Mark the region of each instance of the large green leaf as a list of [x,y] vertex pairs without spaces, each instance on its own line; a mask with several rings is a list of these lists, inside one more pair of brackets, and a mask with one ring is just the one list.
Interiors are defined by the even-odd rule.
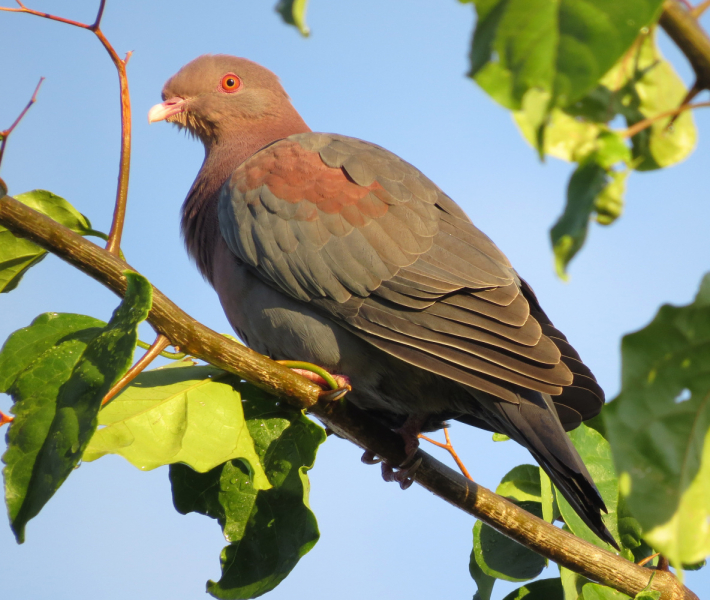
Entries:
[[588,583],[584,585],[582,597],[583,600],[631,600],[630,597],[612,588],[594,583]]
[[476,583],[477,589],[473,597],[473,600],[490,600],[496,578],[485,573],[478,564],[475,557],[475,550],[472,549],[469,562],[469,572]]
[[[26,523],[35,516],[58,489],[78,463],[95,429],[101,401],[110,388],[129,368],[136,345],[138,324],[146,317],[151,305],[151,286],[144,278],[127,271],[128,287],[125,298],[105,327],[76,330],[58,340],[21,371],[10,384],[8,391],[15,402],[12,411],[16,416],[7,433],[8,447],[3,457],[6,501],[12,528],[19,543],[23,542]],[[46,341],[46,322],[38,322],[38,336]],[[31,327],[22,333],[31,342]]]
[[[17,237],[0,225],[0,293],[10,291],[16,288],[25,272],[44,258],[46,254],[45,250],[33,243],[25,239]],[[105,238],[105,235],[92,229],[91,224],[88,219],[62,198],[44,190],[36,190],[15,196],[18,201],[64,225],[81,235],[94,235]]]
[[308,0],[279,0],[276,10],[281,16],[285,23],[295,26],[304,37],[308,37],[310,33],[305,18]]
[[526,94],[543,92],[550,95],[549,108],[574,103],[595,87],[598,81],[630,47],[643,28],[651,24],[658,16],[662,0],[598,0],[591,2],[582,0],[474,0],[478,17],[472,43],[470,75],[498,102],[511,109],[521,110]]
[[560,578],[551,578],[536,581],[525,585],[507,595],[503,600],[565,600],[562,586]]
[[230,544],[222,552],[222,578],[217,582],[208,582],[207,589],[214,597],[229,599],[253,598],[271,590],[286,577],[301,557],[313,547],[319,536],[316,520],[308,505],[309,483],[306,473],[313,465],[317,449],[326,437],[323,429],[308,419],[300,412],[249,384],[245,384],[240,388],[244,413],[256,452],[273,488],[266,490],[257,490],[251,473],[241,461],[232,460],[202,475],[182,464],[171,465],[170,471],[175,507],[181,513],[197,512],[218,519]]
[[663,306],[650,324],[642,330],[624,337],[622,343],[622,390],[618,397],[604,409],[604,415],[609,438],[620,477],[621,489],[629,509],[639,522],[649,543],[676,565],[698,563],[710,553],[710,390],[710,273],[704,277],[694,302],[686,306]]
[[[600,492],[608,511],[602,518],[606,526],[615,539],[619,542],[617,507],[618,506],[619,488],[611,450],[608,442],[596,431],[582,424],[569,434],[575,446]],[[613,548],[601,540],[591,531],[561,494],[557,492],[557,500],[562,518],[575,535],[606,549],[613,551]]]
[[84,454],[84,461],[92,461],[108,453],[119,454],[141,470],[150,470],[162,465],[180,462],[188,465],[198,472],[206,472],[225,462],[237,458],[245,459],[253,470],[254,484],[259,489],[266,489],[270,486],[257,457],[243,414],[240,390],[244,385],[239,379],[219,369],[209,366],[183,366],[179,368],[164,368],[142,373],[99,413],[99,426]]
[[528,501],[537,502],[541,502],[541,494],[540,471],[539,467],[527,464],[523,464],[515,467],[505,475],[496,489],[496,493],[502,496],[517,502]]
[[[641,37],[636,45],[622,61],[603,78],[602,86],[614,93],[610,101],[618,113],[622,114],[630,126],[640,121],[679,107],[687,93],[687,88],[670,63],[664,59],[655,41],[655,37],[652,33]],[[651,170],[669,166],[685,159],[693,150],[697,141],[697,134],[691,111],[686,111],[677,117],[671,129],[667,129],[671,116],[656,121],[652,126],[633,136],[632,140],[635,168],[640,171]]]
[[559,566],[561,584],[563,589],[564,600],[578,600],[581,596],[584,585],[590,581],[586,578],[562,566]]
[[[492,577],[517,582],[525,581],[535,578],[546,567],[546,559],[509,538],[502,535],[486,524],[478,520],[473,528],[474,540],[474,546],[473,550],[476,562],[484,573]],[[537,516],[542,517],[541,506],[539,502],[516,502],[520,507]]]
[[0,351],[0,393],[5,393],[21,373],[41,355],[46,351],[60,344],[72,340],[76,332],[81,332],[82,339],[91,339],[97,335],[101,328],[105,327],[106,323],[88,316],[75,314],[61,313],[44,313],[36,318],[29,326],[16,331],[8,338]]

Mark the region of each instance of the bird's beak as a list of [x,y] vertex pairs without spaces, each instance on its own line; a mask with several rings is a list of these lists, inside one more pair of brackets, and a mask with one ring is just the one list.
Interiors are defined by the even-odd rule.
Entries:
[[172,116],[183,112],[185,101],[185,99],[178,97],[173,97],[160,104],[153,106],[148,113],[148,122],[152,123],[165,120]]

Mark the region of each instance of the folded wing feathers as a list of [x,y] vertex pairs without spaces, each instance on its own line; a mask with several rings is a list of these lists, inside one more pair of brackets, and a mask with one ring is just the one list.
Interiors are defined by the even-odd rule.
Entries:
[[603,402],[603,392],[567,340],[549,323],[528,285],[517,277],[506,257],[485,234],[479,231],[460,208],[418,170],[382,148],[349,138],[322,134],[304,134],[290,137],[287,143],[298,142],[305,151],[318,152],[325,166],[342,169],[348,180],[372,190],[355,204],[340,202],[337,190],[313,188],[327,203],[317,206],[305,198],[288,201],[278,198],[266,184],[242,192],[231,181],[220,203],[220,224],[230,248],[247,263],[264,271],[273,283],[298,299],[317,303],[341,318],[347,328],[383,350],[413,364],[517,404],[519,397],[509,389],[510,383],[555,396],[555,405],[565,428],[572,428],[582,419],[597,413]]

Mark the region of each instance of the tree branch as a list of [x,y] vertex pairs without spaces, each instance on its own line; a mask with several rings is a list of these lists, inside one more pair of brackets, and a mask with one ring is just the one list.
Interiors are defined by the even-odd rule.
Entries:
[[710,89],[710,39],[691,11],[686,8],[679,0],[666,0],[663,5],[663,10],[659,22],[661,26],[685,55],[690,63],[696,75],[696,82],[693,87],[698,90]]
[[133,52],[128,52],[125,58],[121,59],[100,28],[106,0],[101,0],[95,21],[91,24],[87,24],[27,8],[20,0],[16,0],[19,8],[0,7],[0,11],[24,13],[86,29],[93,32],[107,51],[117,70],[119,79],[121,112],[121,143],[118,180],[114,212],[106,250],[116,256],[120,256],[120,245],[125,218],[129,179],[131,148],[131,108],[126,67]]
[[7,141],[10,135],[26,114],[31,107],[36,101],[39,90],[45,78],[41,77],[30,100],[9,128],[0,132],[0,165],[1,165]]
[[[610,586],[633,597],[648,586],[661,592],[663,600],[698,600],[696,595],[685,587],[670,573],[646,569],[572,535],[530,514],[490,491],[465,478],[419,449],[418,454],[423,461],[414,476],[415,481],[438,496],[534,551],[588,578]],[[153,304],[148,319],[155,330],[192,355],[244,378],[300,408],[307,408],[334,432],[393,464],[400,464],[407,458],[402,439],[348,402],[317,403],[320,387],[283,366],[216,333],[188,316],[157,289],[153,288]],[[50,219],[6,195],[6,188],[0,179],[0,223],[15,234],[31,240],[91,276],[120,296],[125,295],[126,279],[122,272],[131,267],[113,255]]]

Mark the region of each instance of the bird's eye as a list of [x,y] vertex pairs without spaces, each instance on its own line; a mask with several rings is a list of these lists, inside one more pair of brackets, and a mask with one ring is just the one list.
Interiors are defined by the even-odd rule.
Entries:
[[225,92],[234,92],[240,87],[241,83],[239,77],[232,73],[227,73],[229,74],[224,75],[221,81],[221,89]]

